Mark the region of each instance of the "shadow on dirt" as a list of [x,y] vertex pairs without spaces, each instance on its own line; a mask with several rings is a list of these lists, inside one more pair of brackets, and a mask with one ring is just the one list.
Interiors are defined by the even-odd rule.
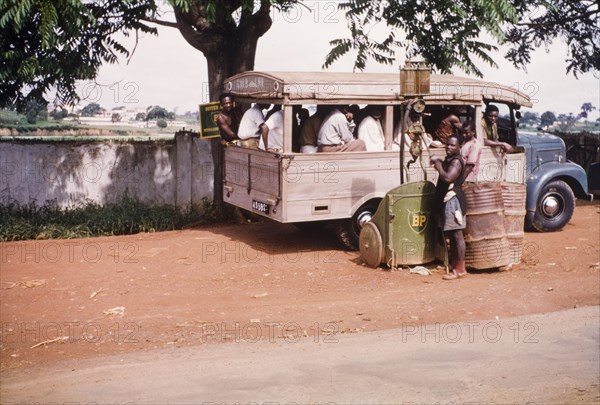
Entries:
[[292,256],[302,253],[336,250],[343,251],[343,248],[329,228],[325,227],[317,229],[300,229],[292,224],[284,224],[268,220],[259,222],[239,225],[225,225],[202,227],[212,232],[226,237],[235,242],[240,242],[255,250],[270,254],[282,254]]

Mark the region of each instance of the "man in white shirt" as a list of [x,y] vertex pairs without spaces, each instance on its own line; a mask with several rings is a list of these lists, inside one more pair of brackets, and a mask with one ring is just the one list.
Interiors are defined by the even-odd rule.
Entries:
[[384,151],[385,147],[385,138],[383,129],[380,121],[383,114],[383,106],[374,105],[367,107],[368,115],[362,120],[358,128],[358,139],[364,140],[367,151]]
[[324,119],[319,131],[318,138],[318,152],[339,152],[366,151],[365,141],[358,139],[354,139],[352,132],[349,126],[348,120],[346,116],[344,107],[335,107]]
[[278,110],[269,117],[261,127],[262,139],[261,137],[259,148],[265,150],[278,153],[283,151],[284,118],[284,113],[282,110]]
[[270,104],[255,104],[245,112],[240,122],[238,130],[238,136],[241,146],[244,147],[254,149],[259,149],[259,141],[261,133],[260,128],[264,121],[263,109],[269,108]]

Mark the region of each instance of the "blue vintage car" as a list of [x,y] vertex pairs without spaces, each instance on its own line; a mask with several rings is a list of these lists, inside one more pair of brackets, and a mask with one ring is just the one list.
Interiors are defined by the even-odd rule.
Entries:
[[517,145],[524,147],[526,155],[526,163],[525,172],[527,188],[526,208],[527,212],[525,222],[526,226],[540,231],[554,231],[562,229],[570,220],[574,210],[576,197],[592,201],[593,195],[588,192],[588,183],[586,173],[582,167],[567,160],[565,142],[560,138],[550,134],[539,132],[529,132],[519,131]]

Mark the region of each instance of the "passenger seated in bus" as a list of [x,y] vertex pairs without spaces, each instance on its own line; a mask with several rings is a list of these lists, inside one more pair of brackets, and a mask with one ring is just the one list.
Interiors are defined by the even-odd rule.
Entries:
[[349,111],[347,106],[338,106],[333,109],[324,119],[318,134],[318,152],[341,152],[366,151],[365,142],[359,139],[355,139],[349,125],[349,122],[346,115]]
[[274,112],[261,126],[261,134],[262,136],[259,145],[260,149],[272,152],[279,153],[283,151],[284,120],[284,114],[281,109]]
[[293,106],[293,114],[295,118],[292,124],[292,152],[300,152],[300,132],[306,121],[310,115],[309,110],[300,106]]
[[297,116],[298,127],[302,127],[306,121],[310,116],[309,110],[306,108],[302,108],[298,111]]
[[359,124],[362,119],[361,110],[359,106],[354,104],[347,107],[345,114],[354,137],[356,138],[357,134],[357,129]]
[[445,112],[442,119],[439,122],[434,132],[434,138],[439,141],[445,144],[447,140],[451,135],[460,131],[462,124],[457,112],[453,110]]
[[238,138],[240,139],[240,143],[242,147],[254,149],[259,149],[259,142],[261,135],[260,127],[264,122],[263,109],[269,108],[270,104],[255,104],[245,112],[241,120],[238,131]]
[[385,148],[385,138],[383,128],[381,122],[381,118],[383,114],[383,106],[379,105],[370,105],[365,108],[367,115],[361,122],[358,127],[358,139],[364,140],[367,151],[383,151]]
[[483,132],[485,146],[501,147],[504,152],[509,153],[514,152],[514,148],[509,144],[499,140],[497,124],[499,114],[499,110],[497,106],[490,104],[485,109],[483,118],[481,120],[481,125]]
[[324,118],[328,111],[328,107],[324,105],[317,105],[315,114],[307,118],[301,126],[300,131],[299,144],[301,153],[317,153],[318,144],[317,142],[319,130]]
[[281,110],[282,109],[282,105],[278,104],[274,104],[266,113],[264,117],[265,121],[272,115],[276,112]]
[[239,125],[242,115],[238,107],[234,107],[234,101],[233,96],[229,93],[221,93],[219,101],[220,99],[221,110],[218,115],[217,120],[217,124],[222,139],[226,142],[235,142],[238,138],[237,134]]

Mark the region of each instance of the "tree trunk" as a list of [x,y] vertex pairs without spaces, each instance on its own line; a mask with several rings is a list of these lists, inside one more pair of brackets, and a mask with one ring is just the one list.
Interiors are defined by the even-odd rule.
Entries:
[[[218,100],[225,80],[229,77],[241,72],[254,69],[255,57],[258,40],[271,26],[272,22],[270,15],[271,4],[269,0],[261,0],[261,7],[255,14],[243,10],[239,25],[227,23],[213,25],[206,19],[202,7],[192,8],[187,14],[174,7],[174,10],[178,28],[185,40],[203,53],[207,60],[208,74],[208,86],[210,100]],[[214,167],[214,207],[220,213],[225,213],[225,206],[223,200],[223,147],[219,138],[210,140]]]
[[[213,196],[213,203],[218,215],[225,213],[225,206],[223,198],[223,184],[224,178],[223,174],[224,148],[221,142],[221,138],[213,138],[211,141],[211,150],[213,162],[214,177]],[[209,82],[208,84],[210,101],[218,99],[224,80],[231,75],[228,61],[226,55],[224,54],[207,55],[208,75]]]
[[[229,77],[241,72],[248,70],[253,70],[254,66],[257,39],[250,43],[245,41],[241,41],[230,47],[223,47],[230,50],[227,52],[206,55],[208,70],[208,84],[210,100],[218,100],[219,96],[222,91],[224,81]],[[225,213],[225,205],[223,199],[223,189],[224,177],[223,175],[224,149],[220,138],[215,138],[211,140],[211,148],[214,167],[214,187],[213,204],[218,213]]]

